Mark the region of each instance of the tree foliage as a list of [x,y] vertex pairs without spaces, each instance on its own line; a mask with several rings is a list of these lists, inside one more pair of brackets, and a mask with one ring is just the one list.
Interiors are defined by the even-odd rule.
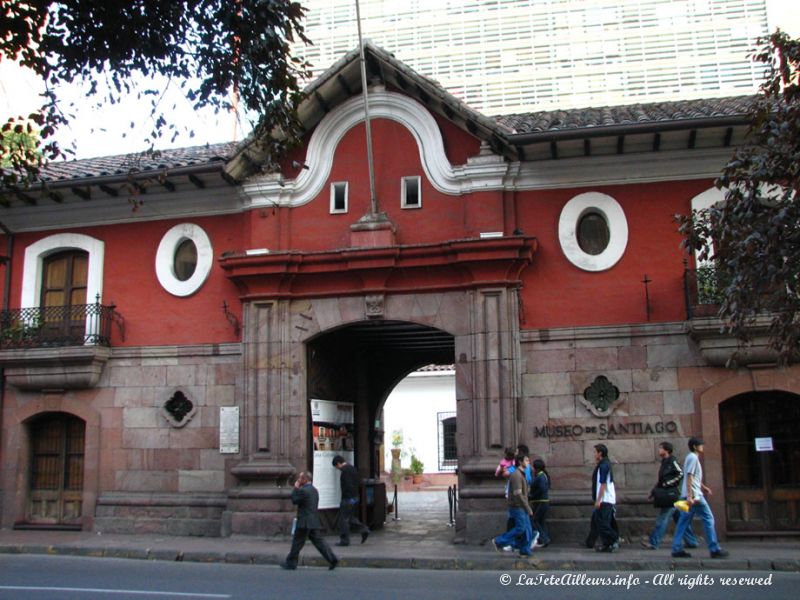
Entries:
[[698,252],[701,260],[712,260],[718,275],[717,281],[724,282],[719,316],[723,319],[728,330],[744,342],[751,339],[754,324],[758,315],[770,315],[770,343],[784,362],[797,359],[800,346],[800,183],[800,86],[798,80],[800,61],[800,41],[777,31],[761,42],[754,59],[766,65],[766,77],[751,113],[752,121],[746,143],[738,148],[715,183],[725,193],[725,200],[714,207],[679,218],[686,248]]
[[115,103],[130,93],[148,102],[153,126],[147,140],[152,147],[163,135],[178,132],[160,103],[167,86],[178,86],[195,109],[229,110],[232,94],[240,100],[242,109],[259,117],[254,129],[281,132],[274,142],[279,145],[296,133],[297,123],[294,109],[299,99],[299,80],[307,76],[307,64],[290,56],[291,41],[307,41],[302,24],[305,9],[296,2],[285,0],[1,0],[0,5],[0,60],[15,60],[38,75],[46,85],[42,107],[33,107],[29,115],[15,116],[3,125],[3,131],[18,134],[37,134],[43,143],[29,152],[12,151],[4,141],[0,144],[0,159],[11,163],[13,168],[3,170],[3,187],[18,185],[35,176],[43,161],[60,156],[63,150],[51,139],[57,128],[64,126],[70,119],[59,103],[58,86],[79,81],[88,87],[87,94],[99,103]]

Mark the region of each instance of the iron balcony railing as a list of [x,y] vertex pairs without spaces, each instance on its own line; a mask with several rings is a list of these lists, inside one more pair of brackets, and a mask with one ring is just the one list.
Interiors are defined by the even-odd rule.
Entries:
[[712,317],[717,315],[723,298],[724,290],[727,284],[719,271],[711,266],[705,266],[695,269],[685,269],[684,276],[684,287],[687,315],[688,319],[700,317]]
[[120,316],[116,313],[114,305],[101,305],[99,300],[92,304],[40,307],[0,311],[0,349],[79,346],[88,345],[110,346],[112,321],[121,322]]

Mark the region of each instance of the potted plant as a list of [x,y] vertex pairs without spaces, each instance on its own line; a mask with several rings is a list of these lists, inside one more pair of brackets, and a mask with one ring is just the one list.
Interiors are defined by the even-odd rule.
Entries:
[[412,483],[417,484],[421,483],[422,481],[424,469],[424,463],[414,454],[412,454],[411,459],[410,469],[412,473]]
[[401,447],[403,443],[403,435],[402,430],[396,430],[392,432],[391,441],[392,445],[391,452],[392,457],[391,468],[392,479],[395,484],[399,483],[400,479],[402,478],[401,457]]

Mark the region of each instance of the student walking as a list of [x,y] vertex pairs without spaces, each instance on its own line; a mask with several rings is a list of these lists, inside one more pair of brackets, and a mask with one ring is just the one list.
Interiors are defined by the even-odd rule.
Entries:
[[672,556],[676,558],[691,557],[690,553],[683,549],[683,540],[685,532],[691,525],[693,519],[696,515],[702,520],[706,542],[711,558],[725,558],[730,554],[721,548],[716,535],[714,516],[703,494],[711,495],[711,489],[703,483],[703,471],[699,456],[704,452],[704,440],[692,436],[688,442],[689,452],[684,461],[684,472],[685,476],[682,486],[681,495],[689,504],[689,511],[681,513],[676,529],[672,547]]
[[[665,534],[669,521],[678,516],[677,510],[674,506],[674,502],[680,498],[680,491],[683,478],[683,472],[676,459],[673,455],[674,447],[670,442],[664,441],[659,444],[658,451],[661,462],[659,469],[657,482],[649,497],[654,501],[655,507],[660,509],[654,528],[646,540],[642,540],[642,547],[654,550],[658,548]],[[698,543],[691,526],[686,528],[684,539],[686,547],[693,548],[697,547]]]
[[616,498],[612,467],[608,457],[608,448],[603,444],[594,445],[596,466],[592,476],[592,495],[594,507],[591,518],[590,531],[585,543],[587,547],[592,548],[599,536],[602,544],[596,549],[601,552],[616,552],[619,548],[619,537],[616,526],[615,513]]
[[543,460],[538,458],[533,461],[533,469],[534,475],[530,495],[530,503],[533,513],[531,517],[532,529],[538,533],[537,547],[546,547],[550,542],[549,527],[547,526],[546,519],[549,508],[549,499],[550,479]]
[[496,550],[500,551],[504,547],[508,546],[519,551],[520,556],[532,556],[532,546],[537,542],[538,532],[533,532],[530,519],[532,512],[528,500],[528,486],[524,473],[529,464],[529,457],[525,455],[518,455],[515,461],[516,467],[509,477],[509,486],[507,502],[508,518],[513,524],[512,528],[499,536],[492,539],[492,543]]

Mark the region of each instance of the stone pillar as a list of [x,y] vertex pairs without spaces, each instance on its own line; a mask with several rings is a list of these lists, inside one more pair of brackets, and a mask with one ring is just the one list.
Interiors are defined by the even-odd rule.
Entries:
[[229,489],[227,508],[223,515],[223,535],[242,533],[262,535],[289,532],[292,516],[290,477],[307,465],[307,409],[303,392],[304,360],[302,353],[303,344],[292,341],[290,301],[275,300],[244,304],[243,355],[245,370],[245,386],[242,410],[241,461],[230,469],[236,483]]
[[517,290],[505,288],[484,288],[473,291],[470,311],[471,331],[469,335],[456,337],[456,382],[460,496],[461,500],[457,536],[470,542],[477,542],[495,534],[499,525],[497,517],[498,499],[502,499],[503,487],[492,477],[504,447],[516,445],[518,434],[518,406],[520,399],[519,364],[520,358]]

